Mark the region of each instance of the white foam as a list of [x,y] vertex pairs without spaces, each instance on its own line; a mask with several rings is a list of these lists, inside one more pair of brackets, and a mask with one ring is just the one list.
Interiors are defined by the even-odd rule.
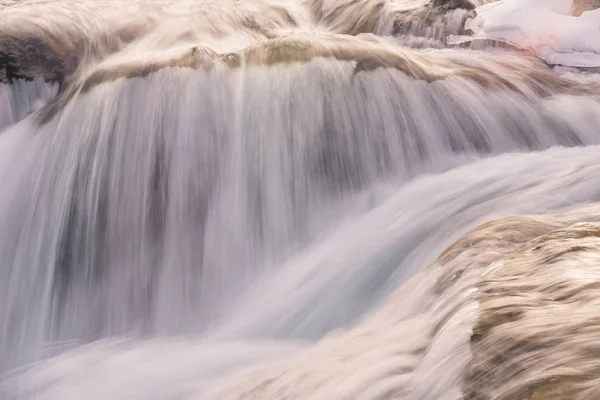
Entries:
[[467,42],[480,39],[494,40],[508,43],[514,46],[531,51],[550,64],[577,67],[600,67],[600,9],[584,12],[579,18],[570,14],[574,4],[572,0],[505,0],[478,7],[477,12],[478,16],[467,23],[467,27],[474,31],[474,35],[469,37],[452,38],[453,43]]

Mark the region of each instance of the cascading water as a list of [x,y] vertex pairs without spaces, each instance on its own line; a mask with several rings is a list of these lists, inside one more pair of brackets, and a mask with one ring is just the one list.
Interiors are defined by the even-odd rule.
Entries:
[[16,80],[12,85],[0,84],[0,131],[7,127],[22,119],[32,112],[40,109],[44,106],[56,96],[58,91],[56,85],[48,84],[38,77],[31,81]]
[[[206,1],[5,1],[0,13],[0,60],[6,60],[6,82],[0,90],[0,399],[81,399],[509,399],[592,398],[596,356],[572,356],[594,341],[589,336],[553,331],[553,341],[539,334],[539,325],[503,332],[494,324],[517,323],[533,306],[494,297],[492,279],[505,280],[507,294],[528,266],[541,286],[532,293],[568,293],[594,273],[594,238],[600,198],[600,133],[600,89],[593,45],[576,47],[577,36],[559,29],[510,25],[511,35],[501,28],[511,13],[540,11],[600,37],[596,6],[590,2],[515,0],[488,1],[366,0]],[[564,260],[552,252],[577,239],[587,240],[576,248],[591,255],[567,260],[559,282],[543,271],[545,260]],[[511,338],[527,337],[529,331],[541,343],[577,343],[545,348],[511,347]],[[576,323],[560,307],[564,294],[547,309],[566,318],[565,327]],[[550,357],[554,349],[571,363],[565,366]],[[502,219],[472,231],[479,223],[516,215],[540,215]],[[519,377],[509,375],[514,363],[526,366]],[[591,313],[585,329],[600,331]],[[556,364],[528,362],[527,353]],[[570,225],[586,221],[585,235]],[[553,257],[529,256],[541,248]],[[566,379],[559,396],[553,385]],[[502,351],[514,358],[500,360]]]

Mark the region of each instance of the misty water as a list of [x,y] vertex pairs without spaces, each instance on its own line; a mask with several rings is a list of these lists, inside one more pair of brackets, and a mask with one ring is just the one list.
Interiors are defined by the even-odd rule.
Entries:
[[[481,309],[476,293],[483,271],[508,249],[493,235],[485,246],[472,242],[458,258],[444,258],[444,250],[482,223],[502,217],[538,215],[549,231],[582,222],[595,223],[600,199],[600,79],[594,72],[600,65],[600,14],[591,7],[575,16],[573,1],[472,1],[472,7],[438,8],[423,0],[300,1],[182,2],[27,1],[0,8],[0,45],[6,33],[37,34],[23,20],[42,30],[47,41],[67,54],[74,42],[86,50],[61,81],[10,79],[0,87],[0,400],[112,399],[514,399],[518,378],[506,376],[470,392],[477,349],[471,342]],[[549,381],[565,373],[549,369],[543,372]],[[539,398],[595,398],[583,389],[576,396]],[[539,24],[525,21],[524,15],[541,15]]]

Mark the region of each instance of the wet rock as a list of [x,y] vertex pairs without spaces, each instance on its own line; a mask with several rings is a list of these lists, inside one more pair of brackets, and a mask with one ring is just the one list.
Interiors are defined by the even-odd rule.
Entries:
[[580,16],[583,12],[593,10],[599,8],[600,8],[600,0],[574,0],[573,5],[572,11],[572,15],[576,16]]
[[4,75],[0,75],[0,80],[11,83],[14,79],[32,79],[36,77],[41,77],[49,81],[61,81],[63,78],[73,66],[69,64],[69,60],[58,54],[50,47],[46,41],[40,38],[32,36],[14,37],[9,37],[0,33],[0,70],[4,71]]
[[479,304],[478,316],[471,339],[472,359],[465,375],[464,393],[465,399],[476,400],[563,400],[598,399],[598,388],[600,384],[600,346],[596,338],[600,333],[600,317],[596,314],[600,303],[600,223],[578,223],[567,227],[554,230],[533,239],[498,258],[482,276],[478,285],[477,297]]

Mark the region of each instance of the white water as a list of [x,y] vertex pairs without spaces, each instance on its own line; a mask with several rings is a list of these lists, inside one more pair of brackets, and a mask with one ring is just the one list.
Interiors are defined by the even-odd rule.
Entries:
[[[462,375],[473,357],[469,341],[477,317],[476,284],[487,260],[500,249],[487,247],[450,265],[431,265],[445,248],[480,223],[501,216],[554,213],[600,201],[599,127],[600,105],[597,86],[572,82],[589,78],[572,69],[561,78],[533,57],[500,51],[492,55],[466,50],[409,52],[390,39],[374,50],[397,51],[419,71],[428,71],[442,77],[427,83],[393,67],[359,71],[355,59],[313,58],[303,62],[229,67],[218,64],[206,69],[165,68],[144,78],[116,79],[70,97],[52,119],[40,127],[36,110],[50,100],[51,88],[40,83],[0,88],[0,125],[13,125],[0,134],[0,368],[0,399],[89,399],[388,399],[459,399],[463,393]],[[371,43],[318,34],[305,40],[316,48],[334,43],[344,49]],[[442,290],[445,272],[463,268],[466,272]],[[498,88],[481,82],[499,75],[508,83]],[[597,221],[595,212],[587,212],[580,220]],[[398,9],[400,2],[392,2],[386,10]],[[311,21],[303,7],[299,13]]]
[[[369,212],[344,225],[319,243],[310,246],[293,257],[274,275],[248,290],[221,327],[206,339],[194,338],[135,340],[122,343],[102,342],[76,349],[7,384],[9,388],[19,387],[27,391],[42,390],[44,399],[74,399],[83,395],[101,399],[171,399],[200,397],[208,390],[228,390],[226,395],[215,393],[215,398],[236,398],[241,395],[237,388],[216,389],[213,384],[230,386],[231,373],[249,364],[288,356],[291,351],[304,349],[324,332],[348,324],[383,299],[413,271],[432,262],[443,248],[475,223],[494,216],[546,212],[577,203],[598,200],[599,166],[596,161],[597,147],[584,149],[554,149],[540,154],[502,156],[468,165],[446,173],[421,178],[399,190]],[[464,347],[470,331],[474,308],[450,289],[442,299],[428,299],[428,287],[436,282],[436,276],[429,274],[414,278],[403,290],[389,298],[380,312],[361,323],[358,328],[328,338],[301,358],[269,367],[267,374],[288,374],[283,384],[285,398],[379,398],[372,390],[388,391],[387,384],[410,390],[405,398],[453,398],[454,379],[468,359],[468,348]],[[442,318],[439,312],[450,314],[455,322],[446,322],[443,329],[430,340],[423,334]],[[423,345],[431,348],[426,359],[414,358],[411,354]],[[470,292],[470,280],[465,278],[456,290]],[[397,368],[406,368],[405,375],[396,375]],[[296,381],[299,385],[286,387]]]
[[20,120],[32,112],[39,110],[57,95],[58,89],[57,85],[52,85],[44,82],[42,79],[37,78],[30,82],[19,80],[13,85],[0,84],[0,131]]

